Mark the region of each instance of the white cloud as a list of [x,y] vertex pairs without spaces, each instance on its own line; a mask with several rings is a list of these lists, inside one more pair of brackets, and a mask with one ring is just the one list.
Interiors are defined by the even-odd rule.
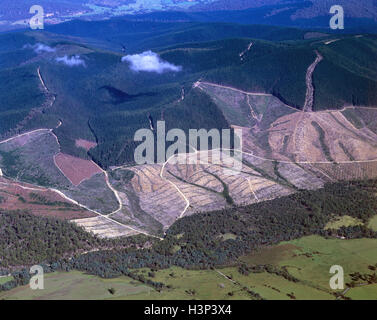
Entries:
[[23,47],[26,48],[32,49],[38,54],[45,52],[50,52],[48,53],[55,52],[56,50],[56,49],[51,47],[47,45],[45,45],[41,43],[37,43],[33,45],[27,44]]
[[86,66],[85,61],[82,59],[81,59],[79,55],[77,55],[69,57],[66,55],[62,57],[57,57],[56,60],[58,62],[64,63],[66,65],[71,67],[76,66],[81,66],[79,65]]
[[129,62],[131,69],[137,72],[141,71],[150,72],[162,73],[166,71],[177,72],[182,70],[182,66],[177,66],[168,62],[164,61],[155,53],[151,51],[146,51],[140,54],[129,55],[122,57],[122,62]]

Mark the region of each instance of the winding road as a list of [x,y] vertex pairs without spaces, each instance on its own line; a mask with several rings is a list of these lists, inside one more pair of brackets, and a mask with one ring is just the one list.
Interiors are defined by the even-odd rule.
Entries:
[[[160,174],[161,179],[169,183],[174,187],[184,200],[186,203],[186,205],[184,209],[179,216],[178,220],[179,219],[182,218],[190,206],[190,202],[189,200],[179,188],[178,186],[171,181],[164,177],[163,175],[166,164],[174,157],[178,156],[174,154],[163,164],[161,169]],[[199,151],[190,145],[189,147],[193,149],[194,150],[194,154],[197,155]],[[185,155],[187,155],[186,152]]]
[[197,88],[198,86],[201,90],[202,88],[199,86],[202,84],[211,86],[216,87],[232,90],[240,93],[248,95],[261,96],[274,96],[271,94],[265,93],[251,92],[247,92],[233,87],[221,85],[213,83],[202,81],[198,81],[193,84],[193,88]]
[[40,72],[40,67],[38,67],[37,72],[39,79],[43,87],[46,92],[49,92],[49,90],[45,84],[45,83]]

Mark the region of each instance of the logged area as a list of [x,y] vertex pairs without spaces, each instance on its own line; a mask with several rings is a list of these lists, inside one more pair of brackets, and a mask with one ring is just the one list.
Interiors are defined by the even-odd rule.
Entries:
[[48,217],[54,217],[66,220],[85,218],[88,218],[94,216],[94,214],[68,201],[63,197],[56,193],[47,189],[34,187],[35,186],[22,183],[16,183],[0,177],[0,207],[5,210],[14,211],[24,211],[35,216]]
[[56,155],[55,154],[54,159],[56,165],[59,169],[64,175],[64,176],[68,178],[73,185],[77,186],[85,180],[90,179],[94,175],[103,171],[93,162],[68,155],[66,154],[60,153]]
[[90,141],[89,141],[82,139],[78,139],[75,141],[75,145],[84,149],[87,151],[88,151],[93,148],[97,146],[97,143]]

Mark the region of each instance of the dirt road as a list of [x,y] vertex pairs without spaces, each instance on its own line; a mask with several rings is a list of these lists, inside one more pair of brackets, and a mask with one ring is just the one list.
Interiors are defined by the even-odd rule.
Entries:
[[314,96],[313,75],[315,69],[319,63],[323,60],[323,56],[317,51],[316,52],[317,56],[315,60],[309,67],[307,70],[306,79],[306,88],[307,86],[305,102],[303,110],[305,112],[312,112],[313,110]]

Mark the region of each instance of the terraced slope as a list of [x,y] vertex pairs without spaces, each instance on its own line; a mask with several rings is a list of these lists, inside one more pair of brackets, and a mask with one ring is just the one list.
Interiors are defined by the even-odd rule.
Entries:
[[[165,230],[178,219],[186,215],[223,208],[227,206],[248,204],[271,199],[289,194],[300,188],[320,188],[326,180],[313,173],[304,171],[298,164],[282,164],[266,161],[244,154],[242,168],[240,174],[229,174],[233,167],[229,165],[221,165],[209,158],[208,164],[186,164],[170,163],[175,159],[170,158],[165,164],[147,165],[134,167],[116,168],[111,174],[114,178],[110,180],[122,200],[123,208],[110,217],[121,222],[131,224],[138,228],[143,228],[151,232],[161,229]],[[179,155],[176,157],[198,157],[200,152],[186,155]],[[123,176],[128,176],[128,181],[122,180]],[[221,157],[226,156],[219,151],[213,151],[219,153]]]
[[341,110],[335,111],[302,112],[284,104],[272,95],[241,91],[237,89],[206,82],[197,82],[194,87],[207,93],[220,108],[228,121],[236,126],[244,128],[244,151],[252,152],[254,155],[280,161],[290,160],[300,162],[333,162],[342,163],[346,162],[376,160],[377,130],[376,120],[377,112],[376,108],[356,107],[345,107]]
[[[236,175],[225,174],[224,166],[210,161],[206,164],[189,165],[173,163],[173,158],[162,164],[114,168],[114,175],[118,179],[112,180],[122,199],[123,209],[111,217],[126,223],[130,223],[140,228],[151,228],[142,224],[149,220],[166,230],[174,221],[186,215],[224,208],[225,206],[248,204],[271,199],[289,194],[301,189],[316,189],[322,187],[324,183],[342,180],[372,178],[377,176],[377,134],[375,121],[368,120],[377,117],[377,110],[372,108],[347,107],[339,111],[304,112],[287,106],[272,95],[260,93],[248,93],[237,89],[204,82],[196,82],[193,87],[209,95],[222,111],[227,120],[243,131],[242,166],[240,174]],[[177,156],[189,158],[197,157],[200,151]]]

